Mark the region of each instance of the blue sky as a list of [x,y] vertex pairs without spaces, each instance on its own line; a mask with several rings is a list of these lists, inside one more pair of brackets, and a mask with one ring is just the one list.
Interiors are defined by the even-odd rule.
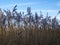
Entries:
[[[15,4],[16,5],[17,3],[17,11],[22,11],[26,12],[26,8],[29,7],[31,7],[33,13],[36,12],[40,13],[41,10],[44,16],[45,14],[46,16],[47,11],[49,15],[52,16],[56,16],[58,12],[60,9],[60,0],[0,0],[0,8],[4,9],[8,9],[12,10]],[[58,17],[59,19],[59,16]]]

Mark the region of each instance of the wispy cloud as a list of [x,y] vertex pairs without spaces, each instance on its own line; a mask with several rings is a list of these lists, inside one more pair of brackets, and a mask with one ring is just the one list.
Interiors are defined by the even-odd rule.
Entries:
[[37,2],[28,2],[26,3],[19,3],[9,4],[1,5],[1,7],[8,8],[9,7],[13,7],[14,5],[23,6],[34,5],[39,3]]

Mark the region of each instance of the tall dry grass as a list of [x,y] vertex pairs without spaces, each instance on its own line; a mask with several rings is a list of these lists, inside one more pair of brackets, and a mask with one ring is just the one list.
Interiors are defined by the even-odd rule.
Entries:
[[24,29],[20,27],[21,28],[16,29],[16,30],[11,27],[8,28],[9,31],[6,31],[6,28],[5,30],[2,28],[0,28],[0,45],[60,45],[60,30],[42,30],[37,28],[29,27],[31,28],[27,27],[24,27]]
[[[37,13],[35,14],[35,17],[34,16],[32,16],[30,7],[28,7],[28,9],[27,9],[27,14],[26,15],[24,14],[25,16],[23,16],[23,19],[22,16],[23,14],[19,13],[16,11],[16,7],[17,5],[13,8],[12,12],[10,10],[7,10],[8,11],[4,10],[6,14],[6,17],[3,15],[3,13],[1,12],[2,14],[0,14],[2,17],[0,17],[0,45],[60,45],[60,28],[59,27],[60,27],[60,25],[58,25],[58,22],[55,16],[53,19],[50,19],[50,17],[48,16],[45,18],[42,17],[42,13],[39,18]],[[7,27],[4,27],[6,25],[5,23],[6,23],[5,21],[7,20]],[[13,19],[16,20],[14,21],[14,24],[12,23]],[[22,26],[21,25],[19,25],[21,22]],[[26,16],[26,20],[25,20],[25,16]],[[0,11],[2,11],[1,9]],[[15,14],[16,16],[14,16]],[[25,25],[23,26],[23,24]],[[39,25],[40,25],[40,28]],[[24,22],[22,23],[22,22]],[[16,24],[18,24],[16,25]],[[32,25],[32,24],[34,24]],[[28,14],[28,15],[27,15]],[[3,16],[2,16],[3,15]],[[52,21],[53,20],[53,21]],[[15,21],[16,21],[16,22]],[[16,26],[16,27],[15,27]]]

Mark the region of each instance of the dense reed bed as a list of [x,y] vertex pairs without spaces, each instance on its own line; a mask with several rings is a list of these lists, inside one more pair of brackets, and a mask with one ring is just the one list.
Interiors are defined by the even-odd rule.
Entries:
[[[43,17],[43,15],[41,11],[40,10],[40,14],[39,16],[37,12],[36,11],[34,15],[32,14],[31,9],[29,6],[27,9],[27,14],[24,14],[24,12],[17,12],[17,8],[16,10],[17,5],[15,6],[14,7],[12,11],[8,10],[4,10],[4,13],[0,8],[0,45],[60,45],[60,23],[58,19],[57,20],[56,15],[54,18],[50,18],[52,17],[48,15],[48,12],[46,16],[47,17]],[[58,14],[60,13],[59,11]]]

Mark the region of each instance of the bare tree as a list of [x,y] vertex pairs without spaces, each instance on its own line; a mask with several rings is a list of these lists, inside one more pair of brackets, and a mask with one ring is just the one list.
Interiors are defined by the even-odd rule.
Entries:
[[55,16],[52,20],[52,28],[55,29],[58,27],[58,21]]
[[35,12],[35,27],[38,28],[39,22],[38,17],[39,19],[37,12]]
[[48,16],[48,11],[47,13],[46,20],[47,22],[46,27],[48,31],[51,27],[51,16]]
[[19,13],[15,12],[17,16],[15,17],[17,18],[15,18],[18,25],[18,27],[20,27],[20,23],[22,20],[22,16],[21,12]]
[[25,21],[24,19],[24,22],[26,25],[30,25],[31,27],[31,22],[33,21],[33,17],[31,12],[31,8],[29,6],[27,9],[27,13],[24,17]]

